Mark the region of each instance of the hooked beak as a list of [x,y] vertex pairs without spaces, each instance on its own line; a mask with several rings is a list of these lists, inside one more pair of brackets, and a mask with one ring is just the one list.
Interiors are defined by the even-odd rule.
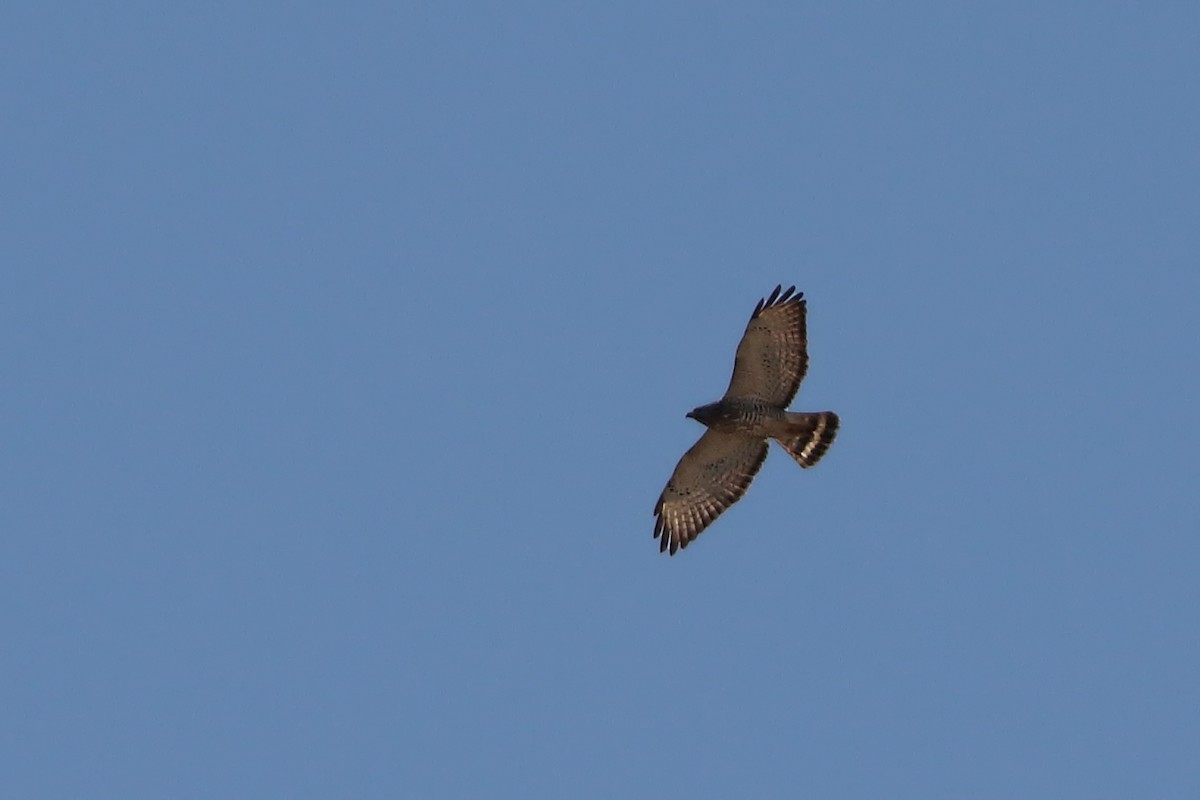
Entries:
[[696,418],[695,414],[694,409],[693,411],[689,411],[685,416],[685,418],[697,419]]

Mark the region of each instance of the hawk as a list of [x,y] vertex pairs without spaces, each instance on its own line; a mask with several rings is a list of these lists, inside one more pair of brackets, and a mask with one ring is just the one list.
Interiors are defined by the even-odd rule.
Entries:
[[698,407],[685,415],[705,425],[708,429],[680,460],[655,506],[654,537],[660,540],[660,552],[669,550],[671,555],[684,548],[729,507],[743,496],[768,454],[768,440],[773,439],[805,469],[817,463],[833,443],[840,421],[834,412],[792,412],[786,411],[807,371],[806,302],[794,286],[784,290],[779,286],[756,306],[736,351],[734,370],[728,389],[719,401]]

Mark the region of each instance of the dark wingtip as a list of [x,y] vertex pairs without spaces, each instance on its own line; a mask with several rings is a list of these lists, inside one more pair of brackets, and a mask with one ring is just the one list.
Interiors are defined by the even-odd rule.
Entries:
[[781,306],[787,303],[796,303],[802,301],[804,294],[803,292],[796,292],[796,288],[793,284],[785,290],[780,283],[768,297],[760,300],[752,314],[751,319],[756,318],[763,310],[777,306]]

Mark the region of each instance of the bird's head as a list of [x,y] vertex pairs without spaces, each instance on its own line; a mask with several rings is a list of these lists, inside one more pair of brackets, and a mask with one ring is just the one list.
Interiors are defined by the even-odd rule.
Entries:
[[687,413],[685,418],[691,418],[707,426],[716,420],[720,415],[720,410],[715,406],[719,405],[714,403],[698,407]]

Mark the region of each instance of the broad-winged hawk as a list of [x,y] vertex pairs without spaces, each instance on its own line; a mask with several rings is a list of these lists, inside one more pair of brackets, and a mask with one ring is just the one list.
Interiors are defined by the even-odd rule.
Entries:
[[686,415],[709,428],[681,459],[656,504],[654,536],[660,539],[660,550],[674,553],[687,545],[743,495],[767,456],[769,439],[774,439],[805,469],[817,463],[834,440],[840,421],[834,412],[792,412],[786,411],[807,371],[806,304],[802,294],[778,285],[769,297],[759,301],[738,346],[732,378],[723,399],[694,409]]

